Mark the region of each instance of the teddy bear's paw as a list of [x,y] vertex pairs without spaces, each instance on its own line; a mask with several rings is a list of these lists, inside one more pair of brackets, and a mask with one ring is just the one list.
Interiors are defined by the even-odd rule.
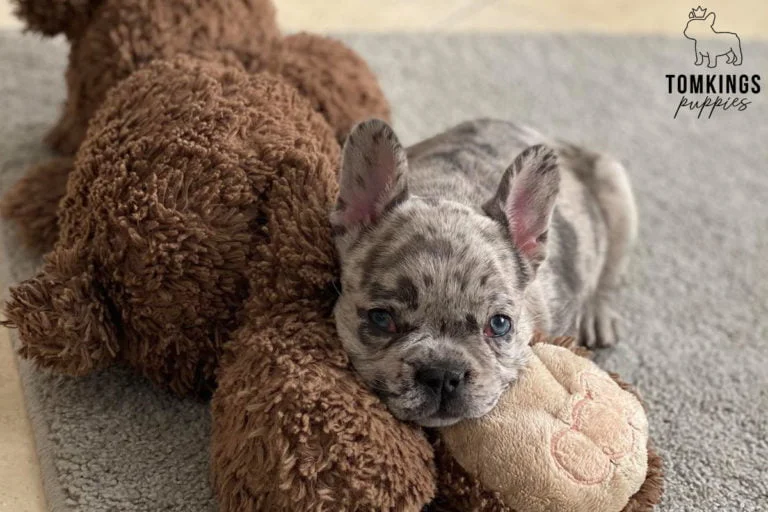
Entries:
[[7,324],[18,329],[21,342],[19,352],[22,357],[32,360],[38,365],[67,375],[81,376],[111,364],[117,356],[119,345],[112,313],[103,298],[101,290],[94,280],[93,270],[75,250],[61,249],[47,256],[45,271],[11,289],[11,297],[5,308]]

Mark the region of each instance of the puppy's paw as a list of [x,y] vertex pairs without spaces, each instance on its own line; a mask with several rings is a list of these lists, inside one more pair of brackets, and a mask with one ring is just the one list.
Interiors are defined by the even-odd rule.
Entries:
[[596,329],[596,337],[597,347],[602,348],[612,347],[620,340],[620,317],[609,307],[604,303],[598,308],[598,312],[595,318]]
[[580,321],[580,327],[579,340],[581,344],[589,348],[605,348],[614,346],[618,341],[620,336],[619,329],[619,317],[610,307],[606,299],[596,298],[594,302],[587,307]]

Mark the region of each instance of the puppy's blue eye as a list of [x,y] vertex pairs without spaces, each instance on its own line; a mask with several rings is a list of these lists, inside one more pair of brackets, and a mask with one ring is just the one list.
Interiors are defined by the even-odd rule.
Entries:
[[376,308],[378,309],[372,309],[368,311],[368,317],[370,322],[377,328],[387,332],[396,332],[396,326],[391,314],[386,310]]
[[500,337],[509,333],[512,326],[512,322],[510,318],[504,315],[494,315],[489,320],[488,324],[484,330],[484,335],[490,337]]

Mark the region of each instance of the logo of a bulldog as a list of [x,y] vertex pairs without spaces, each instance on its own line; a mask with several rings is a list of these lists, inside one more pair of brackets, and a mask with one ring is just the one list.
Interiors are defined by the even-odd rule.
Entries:
[[742,58],[741,42],[737,34],[732,32],[722,32],[714,29],[715,13],[706,14],[707,10],[700,6],[689,13],[689,20],[683,32],[685,37],[694,41],[695,59],[694,65],[701,66],[706,58],[708,68],[716,68],[718,57],[725,56],[727,63],[737,66],[742,64]]

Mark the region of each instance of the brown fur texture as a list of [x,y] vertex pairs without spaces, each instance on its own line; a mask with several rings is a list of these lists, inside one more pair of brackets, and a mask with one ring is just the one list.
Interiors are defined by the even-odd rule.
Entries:
[[[66,79],[68,94],[60,120],[46,137],[46,143],[64,155],[73,155],[81,145],[89,122],[111,88],[150,62],[183,54],[246,66],[249,72],[269,71],[282,76],[302,93],[333,127],[341,141],[354,123],[370,116],[389,118],[389,108],[374,76],[360,57],[341,43],[332,39],[310,34],[297,34],[282,38],[275,22],[275,10],[270,0],[184,0],[169,2],[162,0],[18,0],[17,13],[28,22],[29,28],[47,35],[65,32],[71,43]],[[66,190],[60,173],[54,182],[49,181],[45,194],[34,194],[34,186],[23,182],[5,202],[10,203],[0,213],[18,224],[23,240],[32,247],[45,251],[52,249],[58,230],[57,207]],[[36,180],[44,168],[62,169],[58,163],[47,162],[30,171],[30,180]]]
[[84,138],[88,122],[103,101],[108,91],[120,81],[153,60],[173,57],[178,54],[212,50],[226,50],[268,53],[279,35],[271,0],[178,0],[171,2],[164,0],[56,0],[19,0],[17,12],[27,20],[31,29],[38,29],[48,35],[65,32],[71,44],[68,69],[66,75],[68,93],[62,116],[47,138],[48,144],[63,154],[74,154]]
[[65,33],[69,37],[81,32],[88,23],[91,17],[103,0],[14,0],[15,6],[15,14],[26,22],[28,29],[49,36]]
[[[389,105],[380,90],[376,79],[360,56],[338,41],[331,38],[305,33],[289,35],[281,41],[278,55],[267,64],[266,69],[283,77],[309,99],[314,109],[322,114],[335,131],[339,142],[343,143],[348,133],[355,124],[373,114],[382,119],[388,119],[390,115]],[[254,71],[252,64],[248,69]]]
[[331,300],[302,299],[275,306],[271,312],[259,308],[227,347],[222,363],[219,384],[212,401],[212,479],[222,510],[235,511],[279,510],[388,511],[418,510],[433,497],[435,483],[433,453],[421,430],[398,421],[351,371],[329,315]]
[[54,157],[32,166],[23,178],[11,187],[0,200],[0,215],[5,218],[19,221],[20,225],[19,233],[22,241],[27,247],[44,248],[52,248],[58,237],[58,207],[66,188],[69,175],[74,165],[72,156]]
[[333,169],[324,168],[312,173],[301,167],[291,169],[273,183],[264,208],[269,214],[264,225],[268,235],[261,243],[251,277],[251,289],[256,291],[246,306],[243,324],[225,350],[212,403],[212,479],[222,510],[244,511],[261,510],[413,510],[432,499],[435,481],[431,447],[420,430],[397,421],[354,375],[336,334],[330,313],[336,294],[334,283],[338,273],[326,215],[338,191]]
[[238,312],[250,292],[247,279],[261,245],[270,236],[267,225],[281,211],[269,211],[271,188],[294,168],[325,173],[327,183],[332,184],[339,147],[329,126],[292,87],[268,75],[253,75],[206,60],[180,56],[174,59],[157,61],[115,87],[91,125],[93,136],[83,145],[61,209],[61,236],[40,274],[12,289],[6,317],[20,329],[23,355],[57,371],[80,375],[117,359],[129,362],[156,383],[181,393],[210,389],[222,344],[239,323]]

